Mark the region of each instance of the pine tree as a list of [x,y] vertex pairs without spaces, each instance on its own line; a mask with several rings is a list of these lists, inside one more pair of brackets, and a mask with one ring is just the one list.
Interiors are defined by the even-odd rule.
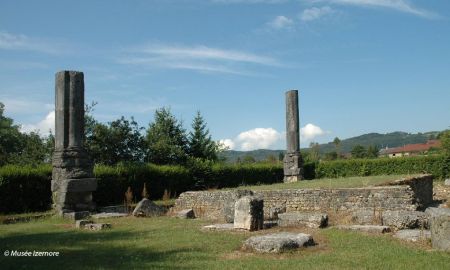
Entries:
[[212,140],[208,130],[206,126],[207,125],[205,121],[201,115],[199,111],[197,111],[197,114],[193,121],[192,126],[192,130],[189,134],[188,143],[189,152],[188,152],[191,157],[210,160],[214,161],[217,160],[217,147],[216,143]]

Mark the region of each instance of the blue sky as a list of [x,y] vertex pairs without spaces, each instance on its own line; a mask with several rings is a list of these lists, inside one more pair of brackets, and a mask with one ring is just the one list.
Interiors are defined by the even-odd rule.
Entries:
[[342,139],[370,132],[386,133],[394,131],[421,132],[447,129],[450,125],[450,2],[442,0],[415,1],[411,0],[289,0],[135,1],[41,1],[2,0],[0,4],[0,101],[6,105],[6,114],[22,125],[24,131],[38,129],[45,134],[54,122],[54,74],[60,70],[79,70],[85,72],[86,100],[98,102],[93,115],[102,122],[112,121],[122,116],[133,117],[145,128],[152,119],[155,109],[166,106],[189,127],[195,112],[199,109],[207,121],[213,138],[225,142],[235,150],[248,150],[261,148],[284,149],[285,109],[284,91],[298,88],[300,95],[301,146],[308,146],[311,141],[328,142],[337,136]]

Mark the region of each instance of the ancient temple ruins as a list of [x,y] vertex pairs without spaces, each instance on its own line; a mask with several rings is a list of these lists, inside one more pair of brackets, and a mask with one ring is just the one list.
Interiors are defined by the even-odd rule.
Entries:
[[92,192],[96,190],[97,186],[97,181],[93,176],[93,165],[83,145],[84,137],[84,76],[82,72],[70,71],[61,71],[56,74],[55,85],[55,149],[52,162],[53,166],[52,177],[52,194],[54,207],[57,213],[61,215],[68,212],[91,211],[95,209],[95,205],[92,200]]
[[286,92],[286,133],[287,149],[284,158],[283,162],[284,168],[284,183],[295,182],[301,180],[303,173],[302,169],[303,161],[300,151],[300,144],[299,121],[298,93],[297,90],[291,90]]

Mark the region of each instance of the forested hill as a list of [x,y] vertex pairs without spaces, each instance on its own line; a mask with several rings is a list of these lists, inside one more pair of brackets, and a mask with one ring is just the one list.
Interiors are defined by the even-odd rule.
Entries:
[[[423,143],[430,139],[434,139],[439,132],[437,131],[432,131],[430,132],[413,134],[404,132],[394,132],[385,134],[373,133],[366,134],[346,139],[341,139],[341,153],[349,153],[354,146],[358,144],[367,147],[370,145],[374,145],[381,149],[387,147],[398,147],[406,144]],[[227,162],[235,162],[239,158],[242,160],[245,156],[249,155],[255,158],[257,161],[266,159],[268,156],[272,155],[278,159],[279,153],[284,153],[284,150],[274,150],[258,149],[260,150],[246,151],[236,151],[232,150],[221,153],[221,156],[226,158]],[[330,143],[320,145],[320,153],[323,154],[335,150],[335,146],[333,142],[328,142]],[[308,151],[308,147],[302,150]]]

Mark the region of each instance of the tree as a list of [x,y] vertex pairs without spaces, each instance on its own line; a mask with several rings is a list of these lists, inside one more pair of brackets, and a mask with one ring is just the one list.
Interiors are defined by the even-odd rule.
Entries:
[[269,154],[266,158],[266,162],[268,163],[275,164],[279,162],[276,156],[272,154],[270,156]]
[[324,159],[329,161],[332,160],[336,160],[338,157],[338,155],[336,151],[333,151],[325,153],[325,157]]
[[135,122],[133,116],[130,121],[126,119],[123,116],[119,119],[108,123],[107,125],[94,121],[92,126],[89,127],[89,136],[87,139],[86,147],[92,158],[95,163],[100,163],[110,165],[116,164],[120,162],[141,162],[144,158],[144,147],[145,149],[144,139],[141,133],[142,128]]
[[189,134],[188,141],[188,153],[190,157],[202,159],[216,161],[218,158],[217,154],[218,152],[218,147],[209,134],[209,131],[206,127],[206,123],[201,115],[199,111],[197,111],[197,114],[193,121],[192,126],[192,130]]
[[13,119],[4,116],[4,104],[0,102],[0,166],[4,165],[10,162],[11,155],[15,153],[20,153],[22,146],[21,138],[22,138],[18,125],[14,125]]
[[450,156],[450,130],[446,130],[442,132],[441,132],[438,137],[441,142],[441,144],[445,154],[449,156]]
[[358,144],[353,147],[351,151],[351,154],[353,158],[365,158],[367,155],[366,148],[365,150],[364,146]]
[[337,155],[337,158],[339,158],[340,154],[341,140],[337,137],[335,137],[333,141],[333,143],[334,143]]
[[254,163],[256,162],[256,159],[252,156],[248,154],[247,154],[243,157],[242,162],[243,163],[247,163],[245,164]]
[[368,145],[366,156],[368,158],[377,158],[379,153],[379,148],[375,145],[370,145],[369,147]]
[[188,142],[181,122],[179,121],[173,116],[168,108],[162,108],[155,111],[155,115],[154,122],[150,123],[147,131],[146,138],[147,147],[146,160],[156,164],[184,164],[187,158],[188,147]]
[[310,145],[310,150],[309,159],[314,162],[319,161],[320,157],[320,146],[319,144],[315,142],[311,142]]

